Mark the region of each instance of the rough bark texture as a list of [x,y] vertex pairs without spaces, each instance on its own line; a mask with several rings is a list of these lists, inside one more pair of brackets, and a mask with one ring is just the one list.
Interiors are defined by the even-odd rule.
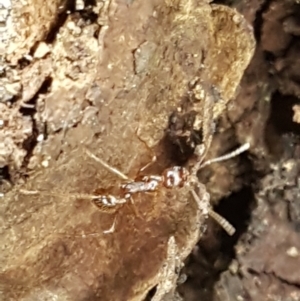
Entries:
[[[14,39],[7,39],[6,60],[3,64],[3,91],[1,165],[13,187],[3,181],[3,191],[9,190],[1,201],[1,241],[6,242],[2,246],[0,280],[1,297],[6,300],[44,300],[56,298],[60,300],[144,300],[151,289],[156,287],[155,299],[172,298],[179,268],[205,230],[209,197],[203,185],[199,191],[203,209],[198,208],[187,189],[168,191],[163,189],[154,195],[142,194],[135,200],[136,216],[130,206],[125,206],[116,213],[116,231],[109,235],[102,233],[113,224],[113,216],[99,211],[87,200],[73,196],[77,193],[112,193],[121,181],[84,153],[85,147],[133,179],[141,167],[150,162],[153,151],[159,159],[151,167],[151,173],[160,174],[164,168],[174,164],[163,141],[170,116],[185,104],[197,115],[198,128],[202,123],[202,108],[205,97],[210,97],[211,86],[217,86],[220,100],[214,107],[214,118],[221,114],[234,93],[253,52],[254,42],[251,31],[240,14],[224,6],[210,5],[205,1],[186,2],[166,1],[100,1],[79,11],[69,3],[31,1],[24,5],[16,3],[11,12],[12,24],[7,31]],[[194,103],[188,96],[195,93]]]
[[190,258],[185,271],[189,280],[179,288],[184,300],[262,300],[300,300],[298,267],[300,263],[299,248],[299,180],[299,142],[300,128],[298,123],[299,99],[299,68],[297,68],[299,60],[299,5],[297,1],[270,1],[258,0],[256,1],[220,1],[238,9],[254,27],[257,44],[255,54],[242,80],[240,90],[233,105],[228,105],[227,114],[222,114],[218,129],[223,132],[216,136],[212,150],[221,148],[220,143],[224,145],[223,136],[232,132],[231,125],[237,123],[235,134],[241,139],[247,137],[255,147],[251,148],[251,156],[242,159],[248,167],[241,191],[230,195],[229,191],[233,184],[228,175],[236,173],[238,169],[229,162],[207,168],[200,177],[215,200],[222,196],[223,186],[228,188],[228,197],[220,201],[219,209],[238,229],[236,237],[228,238],[221,234],[214,235],[208,232],[202,239]]

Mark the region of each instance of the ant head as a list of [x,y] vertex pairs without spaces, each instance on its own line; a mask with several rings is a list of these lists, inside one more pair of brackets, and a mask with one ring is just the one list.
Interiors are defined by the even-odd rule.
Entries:
[[174,166],[165,170],[163,174],[164,181],[163,182],[164,186],[168,188],[178,187],[182,187],[184,185],[188,178],[189,174],[188,170],[186,168],[178,166]]

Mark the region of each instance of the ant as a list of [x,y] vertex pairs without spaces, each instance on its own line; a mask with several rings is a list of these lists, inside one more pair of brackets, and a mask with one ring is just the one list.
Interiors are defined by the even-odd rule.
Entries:
[[[250,148],[250,143],[245,143],[235,150],[229,153],[219,157],[204,161],[212,141],[213,135],[215,130],[215,126],[213,120],[213,106],[218,95],[216,87],[212,86],[210,95],[204,98],[202,135],[203,139],[203,144],[197,145],[194,152],[197,157],[197,161],[190,169],[180,166],[175,166],[165,169],[161,175],[147,175],[140,177],[141,172],[157,159],[154,155],[151,162],[142,168],[135,179],[131,179],[115,168],[111,166],[87,150],[86,151],[87,155],[94,159],[111,172],[114,173],[124,181],[120,186],[120,193],[118,197],[111,195],[104,195],[96,196],[92,201],[100,210],[105,211],[112,208],[118,209],[119,207],[128,202],[134,203],[133,198],[134,194],[142,193],[155,192],[163,187],[167,189],[181,188],[186,185],[191,187],[190,192],[200,208],[201,206],[201,200],[195,191],[192,187],[195,186],[201,189],[197,176],[198,171],[208,165],[230,159],[246,151]],[[229,235],[233,235],[235,231],[234,227],[220,215],[210,208],[207,213],[212,218],[220,224]],[[104,233],[114,232],[116,218],[111,228]],[[148,145],[139,138],[147,146]]]
[[[128,202],[134,203],[133,198],[134,195],[140,193],[155,192],[163,187],[167,189],[182,188],[185,184],[191,187],[198,184],[197,172],[204,167],[213,163],[223,161],[234,157],[249,149],[250,143],[246,143],[241,146],[232,152],[220,157],[205,161],[198,160],[196,164],[192,168],[190,172],[186,167],[179,166],[175,166],[165,169],[161,175],[146,175],[139,178],[139,176],[134,179],[131,179],[115,168],[110,166],[105,162],[87,150],[86,151],[87,155],[95,160],[110,171],[121,177],[124,181],[120,186],[120,192],[119,197],[111,195],[105,195],[93,196],[92,202],[102,211],[107,212],[109,208],[114,208],[116,212],[121,204],[122,205]],[[219,223],[229,235],[233,235],[235,231],[234,227],[227,221],[217,213],[211,209],[208,212],[209,216],[211,217]],[[201,201],[193,188],[189,189],[199,205]],[[195,151],[200,158],[203,151],[202,145],[199,145]],[[114,232],[115,227],[115,219],[112,227],[104,233]],[[144,166],[140,171],[146,168]]]
[[[162,188],[171,189],[180,188],[184,186],[189,186],[191,194],[201,209],[201,199],[197,194],[193,186],[203,189],[198,180],[197,175],[198,171],[204,167],[213,163],[230,159],[250,149],[250,143],[245,143],[235,150],[225,155],[219,157],[204,161],[206,155],[211,144],[214,132],[213,115],[213,106],[215,99],[215,93],[204,99],[202,135],[203,137],[203,144],[196,146],[195,153],[197,160],[195,164],[190,168],[179,166],[175,166],[165,169],[161,175],[148,175],[140,176],[141,171],[145,169],[157,159],[154,155],[151,162],[142,168],[135,179],[131,179],[117,169],[109,165],[86,149],[85,151],[87,155],[98,162],[104,167],[121,178],[124,182],[119,185],[120,190],[118,195],[104,194],[99,195],[81,194],[72,195],[77,198],[89,199],[99,209],[104,212],[111,213],[115,213],[125,204],[129,202],[134,203],[134,195],[141,193],[157,192]],[[211,209],[206,213],[221,225],[226,232],[230,235],[235,234],[235,229],[230,223],[217,213]],[[111,233],[115,231],[116,216],[110,229],[103,232],[105,233]],[[39,192],[33,191],[22,190],[21,192],[25,194],[35,194]],[[45,193],[50,195],[52,193]]]

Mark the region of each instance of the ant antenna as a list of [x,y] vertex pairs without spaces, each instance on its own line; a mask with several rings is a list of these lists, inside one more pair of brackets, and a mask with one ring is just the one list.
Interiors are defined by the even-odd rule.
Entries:
[[135,131],[135,133],[139,141],[144,145],[151,155],[151,161],[144,166],[140,168],[139,172],[141,172],[148,168],[150,166],[157,161],[157,158],[152,148],[150,147],[149,146],[145,140],[143,140],[139,134],[140,129],[139,126],[138,126]]
[[[208,215],[216,221],[228,234],[228,235],[232,236],[235,232],[236,231],[234,227],[223,217],[216,212],[211,209],[208,210]],[[191,189],[191,192],[196,202],[200,205],[201,201],[194,189]]]
[[211,209],[209,209],[208,213],[211,218],[212,218],[226,231],[228,235],[232,236],[235,232],[236,231],[234,227],[223,217],[213,210]]
[[212,142],[213,135],[215,131],[215,127],[213,117],[213,110],[214,104],[216,97],[215,87],[212,87],[211,95],[206,95],[205,99],[204,100],[203,115],[202,120],[203,118],[202,133],[204,150],[202,150],[201,163],[203,158],[205,158],[206,155],[209,149]]
[[127,176],[117,169],[109,165],[104,161],[89,151],[90,150],[85,149],[86,154],[91,158],[98,162],[109,171],[115,174],[124,180],[130,180]]
[[199,169],[201,169],[204,167],[213,163],[224,161],[232,158],[239,155],[240,154],[246,151],[250,148],[250,143],[245,143],[238,148],[231,152],[222,156],[205,161],[203,164],[200,164]]

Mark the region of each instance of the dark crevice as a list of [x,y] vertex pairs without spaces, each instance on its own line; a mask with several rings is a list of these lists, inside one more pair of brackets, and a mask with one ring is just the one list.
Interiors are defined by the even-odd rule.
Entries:
[[231,196],[220,201],[220,203],[215,209],[216,211],[232,224],[235,228],[236,232],[233,236],[229,236],[223,231],[221,234],[221,241],[222,241],[220,249],[221,252],[228,255],[232,259],[235,255],[234,251],[234,247],[241,235],[246,232],[251,215],[251,213],[254,208],[254,194],[252,188],[249,186],[247,186],[237,193],[233,193]]
[[221,273],[226,270],[231,262],[235,257],[234,247],[242,234],[246,232],[251,215],[251,213],[255,206],[253,189],[249,186],[245,186],[243,189],[220,201],[220,205],[216,206],[215,211],[219,213],[236,227],[236,233],[231,237],[215,223],[215,221],[209,220],[207,233],[201,239],[198,245],[196,254],[190,256],[188,265],[183,272],[187,274],[188,278],[187,282],[180,286],[178,290],[181,294],[188,290],[187,287],[197,287],[199,300],[206,301],[211,301],[216,283],[219,279]]
[[4,181],[9,181],[7,182],[11,183],[11,178],[9,170],[9,166],[5,165],[7,166],[5,166],[2,168],[0,168],[0,184]]
[[[32,131],[32,135],[26,139],[23,143],[22,147],[25,151],[26,149],[26,155],[23,160],[22,165],[19,171],[19,176],[23,177],[21,178],[26,178],[27,176],[28,171],[27,167],[32,156],[34,149],[37,144],[37,138],[39,133],[37,129],[37,125],[35,120],[32,116],[32,123],[33,127]],[[18,179],[17,177],[16,180]]]
[[293,96],[282,95],[280,92],[275,92],[271,100],[271,108],[269,120],[268,122],[272,124],[274,128],[280,136],[281,135],[287,133],[292,133],[300,136],[300,124],[293,122],[293,114],[294,116],[293,106],[300,103],[299,99],[297,97]]
[[144,301],[151,301],[157,290],[157,286],[156,286],[152,288],[147,294],[146,299],[145,297]]
[[37,100],[40,94],[47,94],[51,86],[52,82],[52,78],[48,77],[50,78],[46,78],[41,86],[34,96],[28,101],[26,102],[25,106],[24,106],[20,108],[20,112],[25,116],[33,116],[36,112],[36,108],[35,108]]
[[168,127],[165,133],[165,136],[162,142],[163,147],[166,151],[170,160],[176,165],[184,165],[190,158],[193,155],[195,146],[203,142],[202,139],[202,131],[197,131],[193,129],[193,125],[197,114],[194,110],[189,111],[187,108],[183,108],[183,111],[187,111],[187,113],[181,114],[175,111],[170,115]]
[[85,0],[85,6],[96,6],[97,2],[96,0]]
[[268,66],[271,66],[275,60],[276,58],[276,57],[273,53],[269,52],[265,52],[263,53],[265,61],[270,65]]
[[283,95],[277,91],[271,96],[270,107],[270,111],[268,119],[266,123],[265,130],[265,140],[268,150],[273,162],[278,162],[284,154],[284,153],[292,151],[295,147],[290,145],[289,140],[290,135],[294,135],[300,137],[300,124],[293,122],[293,117],[294,113],[293,108],[294,104],[300,103],[297,97]]
[[55,39],[58,32],[65,22],[67,18],[70,14],[73,14],[73,17],[76,18],[76,13],[78,17],[78,21],[80,19],[85,21],[85,22],[89,24],[94,23],[97,21],[98,16],[97,14],[93,12],[93,6],[95,6],[97,2],[93,0],[89,0],[85,1],[85,5],[83,10],[80,10],[76,11],[76,8],[75,1],[70,0],[66,0],[62,6],[61,4],[61,9],[57,17],[55,22],[52,26],[45,40],[48,43],[53,43]]
[[262,5],[259,11],[257,11],[253,26],[255,38],[256,38],[257,44],[259,44],[261,39],[262,30],[264,21],[263,15],[269,8],[271,2],[273,2],[270,0],[266,0]]
[[57,34],[62,26],[65,22],[69,14],[75,11],[75,1],[71,0],[65,0],[61,6],[61,9],[55,21],[52,25],[50,29],[46,38],[45,37],[45,42],[50,44],[54,42],[55,39]]
[[[165,151],[169,160],[172,162],[172,165],[177,165],[181,166],[186,164],[186,162],[190,159],[194,152],[194,148],[193,148],[186,143],[186,137],[173,136],[171,133],[168,133],[163,140],[161,144],[162,144]],[[200,141],[201,140],[195,133],[195,138]]]
[[91,6],[87,7],[86,8],[86,9],[79,11],[80,17],[83,20],[87,23],[89,24],[94,23],[96,23],[98,16],[97,14],[93,12],[93,7]]
[[234,5],[235,0],[216,0],[212,2],[215,4],[217,4],[230,6]]
[[26,57],[24,56],[18,60],[18,65],[17,65],[20,70],[22,70],[31,64],[31,61]]
[[32,106],[30,107],[21,107],[20,111],[23,115],[32,117],[31,118],[33,127],[32,130],[32,135],[26,139],[23,143],[23,147],[26,151],[26,155],[23,161],[23,163],[21,169],[21,173],[26,174],[26,172],[27,166],[32,155],[35,147],[37,144],[37,138],[39,134],[45,134],[46,132],[46,125],[44,124],[39,124],[37,123],[35,118],[34,118],[36,111],[36,104],[38,97],[42,94],[47,94],[52,83],[52,79],[48,77],[44,82],[38,91],[35,95],[30,101],[25,104],[30,105]]
[[34,117],[36,112],[36,104],[38,97],[42,94],[47,94],[52,83],[52,78],[47,78],[33,97],[22,106],[21,106],[19,110],[22,115],[31,117],[32,127],[32,134],[28,138],[24,140],[22,144],[22,148],[26,151],[26,155],[19,170],[17,171],[6,166],[0,169],[0,186],[5,181],[13,185],[15,183],[21,178],[25,178],[28,171],[27,166],[32,155],[34,149],[37,143],[37,137],[45,128],[41,129],[41,125],[38,125]]

